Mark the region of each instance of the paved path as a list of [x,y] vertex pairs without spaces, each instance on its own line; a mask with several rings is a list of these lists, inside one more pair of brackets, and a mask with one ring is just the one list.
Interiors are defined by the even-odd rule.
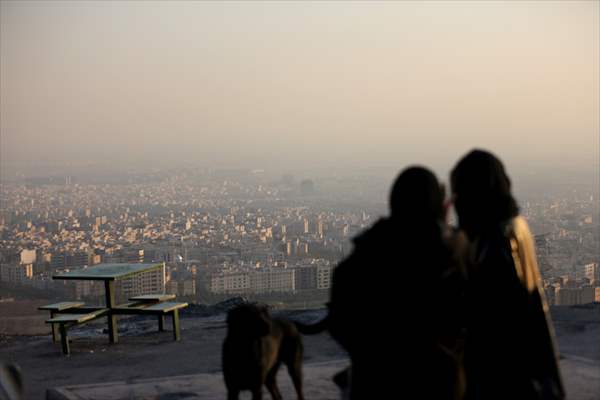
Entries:
[[[222,373],[200,374],[159,378],[70,386],[52,389],[48,390],[48,400],[120,400],[143,399],[170,400],[210,400],[226,398],[226,392],[223,382]],[[348,362],[343,360],[310,364],[304,365],[305,385],[305,395],[307,399],[316,400],[338,400],[340,396],[338,388],[333,384],[331,379],[334,374],[347,366]],[[296,398],[291,381],[283,368],[278,375],[278,381],[283,397],[287,399]],[[242,393],[241,399],[250,399],[250,392]],[[269,398],[265,389],[265,398]]]

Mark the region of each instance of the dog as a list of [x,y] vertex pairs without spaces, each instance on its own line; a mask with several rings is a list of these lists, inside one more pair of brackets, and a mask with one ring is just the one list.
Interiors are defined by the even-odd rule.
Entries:
[[303,347],[302,337],[295,323],[277,318],[272,318],[266,306],[254,304],[243,304],[229,311],[227,318],[228,331],[222,347],[222,367],[229,400],[238,400],[241,390],[251,390],[253,400],[262,400],[262,385],[266,386],[273,400],[280,400],[282,397],[276,382],[276,374],[282,363],[286,365],[296,391],[298,400],[304,400],[302,385],[302,369]]

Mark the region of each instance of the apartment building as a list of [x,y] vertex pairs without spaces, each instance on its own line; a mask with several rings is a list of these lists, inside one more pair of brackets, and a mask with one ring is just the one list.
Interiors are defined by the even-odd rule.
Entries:
[[165,263],[160,263],[161,268],[156,269],[133,275],[117,281],[117,297],[123,300],[133,296],[158,293],[165,293]]
[[21,284],[25,284],[29,283],[33,276],[33,264],[2,264],[0,267],[0,280],[6,282]]

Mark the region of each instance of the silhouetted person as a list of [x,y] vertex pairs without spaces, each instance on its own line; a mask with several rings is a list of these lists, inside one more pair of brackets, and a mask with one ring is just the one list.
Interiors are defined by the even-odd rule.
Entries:
[[351,399],[389,399],[393,398],[422,399],[456,399],[461,397],[461,366],[463,327],[461,298],[463,278],[457,248],[458,238],[446,229],[444,222],[444,191],[433,174],[420,166],[405,169],[398,177],[392,189],[390,200],[391,216],[378,221],[368,230],[354,240],[354,252],[336,268],[333,278],[329,315],[330,333],[348,352],[352,362],[351,383]]
[[455,207],[459,220],[459,226],[467,235],[472,244],[468,275],[467,304],[467,339],[465,353],[468,399],[559,399],[564,397],[557,361],[552,329],[542,288],[531,234],[525,221],[519,214],[517,203],[511,194],[510,181],[501,162],[493,154],[475,149],[458,162],[451,174],[451,181]]

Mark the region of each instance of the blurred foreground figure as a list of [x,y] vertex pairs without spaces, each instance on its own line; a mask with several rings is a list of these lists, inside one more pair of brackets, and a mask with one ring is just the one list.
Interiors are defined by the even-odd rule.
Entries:
[[510,192],[510,181],[500,160],[488,152],[475,149],[458,162],[451,175],[452,190],[460,227],[467,235],[471,243],[471,259],[469,263],[467,297],[467,340],[465,350],[465,361],[467,377],[467,399],[564,399],[564,392],[560,377],[552,326],[544,296],[535,255],[533,239],[525,220],[518,215],[518,207]]
[[444,227],[444,192],[433,173],[421,167],[413,167],[402,171],[393,186],[390,200],[391,216],[380,220],[371,228],[354,240],[355,246],[353,253],[338,266],[334,272],[329,311],[329,327],[331,335],[347,350],[352,362],[350,392],[350,399],[460,399],[463,392],[462,356],[463,338],[462,296],[464,282],[459,253],[460,238]]
[[23,387],[21,374],[19,368],[13,364],[6,364],[0,363],[0,400],[21,400],[23,397]]

